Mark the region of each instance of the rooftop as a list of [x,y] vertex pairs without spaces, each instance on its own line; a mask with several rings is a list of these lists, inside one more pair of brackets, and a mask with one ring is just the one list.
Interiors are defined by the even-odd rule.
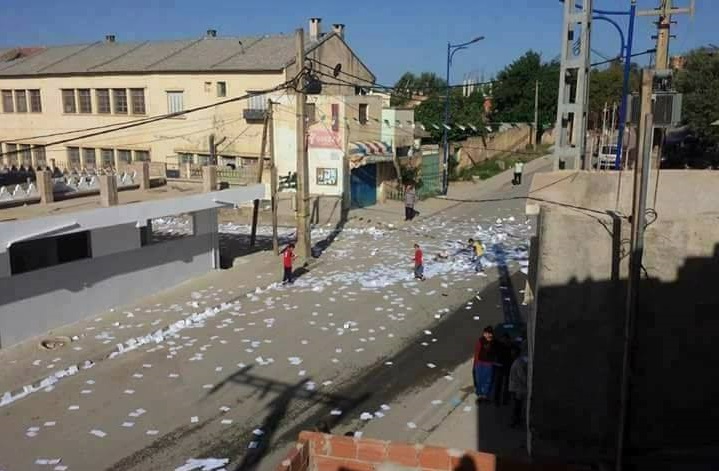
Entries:
[[[44,76],[70,74],[139,73],[212,71],[221,72],[252,71],[281,71],[295,59],[295,36],[291,35],[268,35],[248,37],[229,37],[205,36],[198,39],[136,42],[100,41],[89,44],[54,46],[43,48],[24,48],[31,52],[27,56],[0,63],[0,77],[21,76]],[[306,41],[308,52],[337,34],[331,32],[316,41]],[[7,54],[14,49],[0,49],[0,54]]]

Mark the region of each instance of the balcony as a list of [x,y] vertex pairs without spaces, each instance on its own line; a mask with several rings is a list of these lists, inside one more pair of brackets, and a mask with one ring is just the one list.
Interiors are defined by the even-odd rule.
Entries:
[[248,108],[243,110],[243,116],[246,121],[251,122],[263,121],[267,114],[267,109],[257,108]]

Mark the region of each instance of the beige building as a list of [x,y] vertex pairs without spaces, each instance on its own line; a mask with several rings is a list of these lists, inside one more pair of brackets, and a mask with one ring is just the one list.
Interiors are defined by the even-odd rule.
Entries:
[[[278,87],[297,75],[295,34],[254,37],[221,37],[211,30],[205,36],[193,40],[122,42],[111,36],[93,44],[47,47],[0,63],[0,143],[3,154],[1,165],[55,165],[61,168],[121,167],[126,163],[145,160],[167,163],[170,168],[184,162],[209,164],[211,136],[216,144],[219,165],[230,162],[240,165],[255,163],[260,151],[262,129],[268,98],[278,101],[280,108],[275,116],[275,147],[280,173],[295,170],[294,101],[291,88],[215,106],[211,105],[250,93]],[[332,32],[322,33],[320,19],[313,18],[305,41],[307,56],[319,78],[336,85],[324,85],[320,101],[333,97],[337,103],[351,102],[358,108],[369,108],[362,95],[375,77],[344,41],[344,25],[333,25]],[[204,106],[208,108],[138,126],[132,125],[158,116],[185,111]],[[361,139],[365,125],[352,120],[349,125]],[[342,75],[333,80],[332,69],[341,64]],[[323,112],[331,117],[332,108],[328,100],[329,111]],[[342,109],[342,119],[350,113]],[[110,131],[128,125],[127,129]]]

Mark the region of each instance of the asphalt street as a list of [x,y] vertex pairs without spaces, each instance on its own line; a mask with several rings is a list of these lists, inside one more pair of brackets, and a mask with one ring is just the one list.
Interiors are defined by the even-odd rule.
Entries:
[[[443,380],[458,391],[467,386],[467,378],[453,378],[450,374],[471,357],[474,341],[484,326],[521,318],[521,290],[524,286],[531,222],[525,222],[524,200],[531,177],[519,188],[500,181],[491,191],[481,187],[456,197],[469,202],[445,201],[443,208],[407,225],[384,214],[369,222],[354,219],[339,235],[330,227],[316,227],[312,240],[327,240],[322,256],[291,286],[277,285],[281,262],[267,253],[252,254],[231,269],[201,277],[176,289],[145,300],[129,300],[128,305],[54,332],[77,340],[47,352],[29,344],[1,351],[0,394],[31,383],[58,369],[81,366],[56,382],[24,397],[7,395],[0,411],[0,470],[174,470],[194,458],[228,459],[227,469],[270,469],[300,431],[324,423],[340,432],[408,422],[382,407]],[[462,247],[468,237],[480,238],[487,247],[485,274],[475,274]],[[413,242],[424,247],[427,281],[421,282],[412,279]],[[226,224],[220,229],[231,236],[242,236],[245,226]],[[167,220],[167,231],[182,222]],[[445,251],[449,258],[435,257]]]

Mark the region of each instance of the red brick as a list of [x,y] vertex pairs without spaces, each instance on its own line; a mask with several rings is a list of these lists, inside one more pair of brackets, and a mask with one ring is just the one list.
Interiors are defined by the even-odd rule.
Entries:
[[450,457],[446,449],[434,447],[425,447],[420,453],[419,460],[420,458],[420,466],[425,469],[440,470],[450,470]]
[[342,461],[329,457],[320,456],[312,457],[310,464],[311,464],[310,469],[313,471],[340,471],[342,468]]
[[378,440],[360,440],[357,444],[357,456],[360,461],[366,461],[376,463],[386,461],[387,447],[386,443]]
[[389,461],[403,466],[415,467],[419,465],[418,452],[417,448],[413,445],[398,444],[390,443],[387,452],[387,457]]
[[332,437],[330,440],[331,446],[331,450],[330,452],[331,456],[340,458],[355,459],[357,458],[357,446],[354,440],[350,438],[346,437]]
[[361,461],[353,460],[344,460],[342,463],[342,471],[374,471],[375,468],[373,463]]
[[469,470],[474,471],[496,471],[496,457],[492,454],[477,452],[466,452],[460,456],[452,456],[451,461],[451,469],[458,471],[465,471]]

